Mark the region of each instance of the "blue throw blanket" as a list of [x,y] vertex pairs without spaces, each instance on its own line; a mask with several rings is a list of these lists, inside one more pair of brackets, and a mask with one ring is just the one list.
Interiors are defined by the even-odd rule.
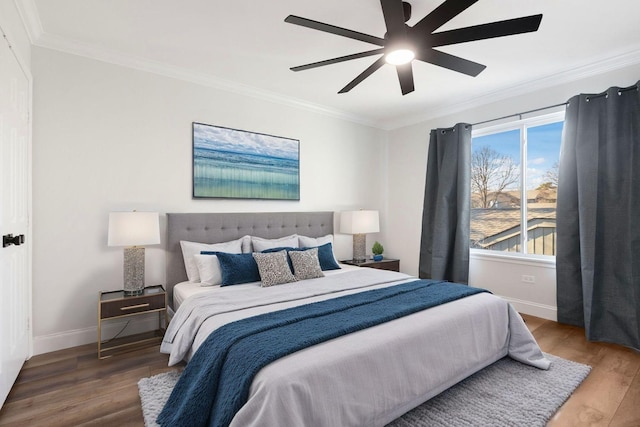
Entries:
[[417,280],[404,284],[350,295],[256,316],[230,323],[216,330],[204,341],[183,372],[157,421],[161,426],[228,426],[236,413],[247,401],[251,384],[256,373],[269,363],[297,351],[328,340],[474,294],[488,291],[459,284],[432,280]]

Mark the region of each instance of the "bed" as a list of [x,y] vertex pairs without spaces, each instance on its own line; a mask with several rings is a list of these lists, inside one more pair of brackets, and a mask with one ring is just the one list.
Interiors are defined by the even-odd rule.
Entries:
[[[507,302],[486,292],[480,292],[325,341],[294,352],[265,365],[253,376],[242,405],[224,425],[239,426],[309,425],[318,426],[383,426],[470,375],[507,355],[521,362],[547,370],[549,365],[521,318]],[[168,214],[167,280],[170,303],[176,311],[160,350],[170,355],[170,365],[185,360],[189,361],[185,373],[202,360],[208,336],[242,319],[252,319],[298,309],[309,303],[329,304],[345,298],[359,298],[366,292],[391,292],[417,283],[415,278],[401,273],[340,265],[340,269],[323,272],[326,276],[265,288],[253,282],[233,286],[217,287],[188,283],[180,241],[215,243],[227,242],[247,235],[275,239],[295,234],[319,239],[333,233],[334,220],[332,212],[283,213],[201,214]],[[183,425],[193,425],[198,416],[208,424],[210,415],[201,415],[205,411],[189,408],[183,414],[193,411]],[[194,397],[182,397],[184,405],[191,405]],[[192,379],[202,375],[189,372]]]

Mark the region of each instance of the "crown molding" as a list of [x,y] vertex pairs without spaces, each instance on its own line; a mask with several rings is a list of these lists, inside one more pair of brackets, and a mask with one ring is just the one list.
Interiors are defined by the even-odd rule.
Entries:
[[387,121],[382,124],[382,129],[389,131],[408,126],[414,125],[428,120],[432,120],[480,107],[496,102],[532,93],[578,80],[622,69],[640,64],[640,47],[624,53],[605,57],[597,61],[552,75],[522,83],[495,91],[489,92],[467,101],[448,105],[442,104],[435,109],[428,110],[425,112],[400,119]]
[[14,0],[14,3],[22,20],[31,44],[35,44],[37,40],[41,37],[44,32],[37,8],[34,0]]
[[360,116],[333,109],[292,97],[282,95],[247,85],[226,80],[203,73],[195,72],[190,70],[159,62],[98,48],[92,45],[47,33],[42,33],[34,44],[37,46],[98,60],[104,62],[193,83],[271,102],[290,107],[301,109],[339,119],[348,121],[375,128],[380,128],[374,121]]

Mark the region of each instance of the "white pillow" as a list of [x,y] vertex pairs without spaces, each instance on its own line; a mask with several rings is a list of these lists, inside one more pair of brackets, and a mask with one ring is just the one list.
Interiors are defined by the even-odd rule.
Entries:
[[252,244],[254,252],[261,252],[267,249],[277,248],[282,247],[289,247],[298,248],[298,237],[297,233],[292,235],[276,239],[268,239],[252,236],[251,237]]
[[195,283],[200,282],[200,277],[194,255],[198,254],[202,251],[213,251],[230,253],[234,254],[238,254],[242,253],[242,242],[244,238],[239,239],[227,242],[213,244],[209,244],[185,241],[180,241],[186,271],[189,281]]
[[328,243],[331,243],[332,252],[334,260],[335,260],[336,264],[339,264],[334,252],[333,253],[334,247],[334,238],[333,234],[329,234],[324,236],[316,238],[309,237],[305,236],[298,236],[299,240],[299,248],[318,247],[324,245]]
[[201,286],[209,286],[220,285],[222,282],[222,276],[220,264],[217,255],[208,255],[196,254],[194,256],[199,274]]
[[309,237],[300,235],[298,236],[299,242],[299,248],[316,247],[321,246],[327,243],[331,243],[333,248],[333,234],[328,234],[328,235],[316,238]]
[[242,237],[242,253],[250,253],[252,252],[252,248],[251,237],[250,235],[246,235]]

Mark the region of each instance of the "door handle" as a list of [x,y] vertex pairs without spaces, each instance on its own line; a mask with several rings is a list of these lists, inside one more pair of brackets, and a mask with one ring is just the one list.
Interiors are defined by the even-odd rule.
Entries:
[[2,242],[3,240],[3,248],[13,245],[19,246],[25,242],[25,237],[23,234],[14,236],[11,234],[6,234],[8,235],[3,235]]

